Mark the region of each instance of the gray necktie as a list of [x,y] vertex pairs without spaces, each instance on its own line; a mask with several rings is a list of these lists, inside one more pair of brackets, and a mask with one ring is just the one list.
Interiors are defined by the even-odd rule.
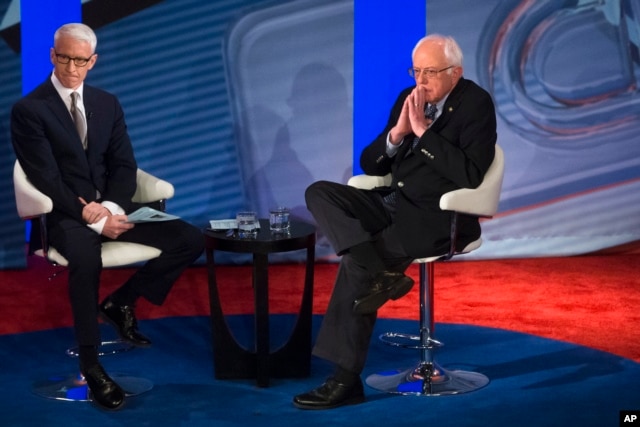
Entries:
[[71,93],[71,106],[70,111],[77,131],[83,144],[83,147],[86,151],[87,145],[87,138],[86,134],[87,130],[85,121],[80,110],[77,106],[79,95],[76,91]]

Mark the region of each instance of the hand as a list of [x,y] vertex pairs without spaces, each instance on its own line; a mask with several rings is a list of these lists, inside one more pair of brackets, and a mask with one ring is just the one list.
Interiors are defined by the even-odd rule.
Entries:
[[88,203],[80,196],[79,199],[84,206],[82,212],[82,217],[84,221],[88,224],[93,224],[99,221],[104,217],[111,215],[110,211],[102,205],[98,203],[94,202]]
[[411,130],[416,136],[421,137],[429,127],[433,121],[429,119],[425,118],[424,112],[427,101],[425,97],[426,95],[424,89],[418,85],[407,98],[408,104],[408,114]]
[[128,223],[126,215],[110,215],[107,219],[102,230],[102,235],[114,240],[121,236],[122,234],[131,229],[134,228],[134,224]]
[[403,140],[406,135],[412,132],[411,123],[409,119],[409,106],[411,102],[410,97],[407,97],[404,102],[402,110],[400,115],[396,124],[390,131],[390,140],[391,144],[396,145],[400,144]]

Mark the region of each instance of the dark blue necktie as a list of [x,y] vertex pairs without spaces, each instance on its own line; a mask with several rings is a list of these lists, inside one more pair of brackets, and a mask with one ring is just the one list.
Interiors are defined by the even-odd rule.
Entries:
[[426,109],[425,110],[425,117],[431,120],[434,120],[437,113],[437,106],[432,104],[428,104]]
[[[425,118],[426,118],[432,121],[434,120],[437,113],[437,106],[429,103],[425,109]],[[415,137],[413,141],[412,142],[412,150],[409,151],[411,151],[415,148],[418,143],[419,139],[418,137]]]

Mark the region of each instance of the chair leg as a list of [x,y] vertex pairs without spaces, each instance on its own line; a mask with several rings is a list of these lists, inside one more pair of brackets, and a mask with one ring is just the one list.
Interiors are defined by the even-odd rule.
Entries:
[[434,262],[420,263],[420,335],[412,335],[390,332],[382,334],[380,338],[384,343],[396,346],[420,350],[420,361],[417,366],[406,370],[385,371],[381,373],[370,375],[366,380],[366,384],[375,389],[390,393],[409,395],[431,396],[459,394],[476,390],[488,384],[490,380],[484,375],[474,372],[455,370],[450,371],[442,368],[435,362],[434,353],[435,349],[443,344],[434,338]]
[[433,284],[434,274],[434,262],[419,264],[420,320],[420,344],[418,347],[421,351],[421,364],[434,364],[433,348],[443,345],[434,338],[435,329],[434,310],[434,288]]

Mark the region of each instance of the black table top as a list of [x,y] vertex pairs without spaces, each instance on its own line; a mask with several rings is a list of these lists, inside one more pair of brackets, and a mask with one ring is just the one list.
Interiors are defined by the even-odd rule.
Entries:
[[292,220],[290,224],[290,232],[287,234],[272,234],[269,228],[269,221],[266,219],[260,219],[260,228],[256,239],[241,239],[234,235],[229,235],[226,230],[220,231],[215,231],[209,228],[204,230],[206,248],[231,252],[252,253],[260,253],[283,252],[307,248],[315,245],[315,234],[316,230],[314,226],[304,222]]

